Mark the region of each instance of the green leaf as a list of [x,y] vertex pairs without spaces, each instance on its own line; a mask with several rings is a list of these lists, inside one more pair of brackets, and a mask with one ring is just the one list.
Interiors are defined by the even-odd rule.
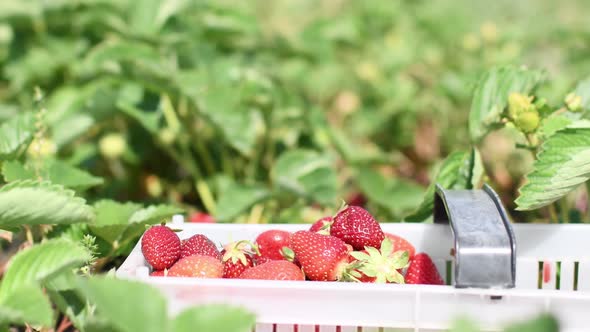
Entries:
[[[43,179],[48,180],[54,184],[61,185],[65,187],[82,191],[95,186],[103,184],[103,179],[92,175],[87,172],[74,167],[64,162],[57,160],[48,160],[43,163],[42,168],[39,173]],[[6,181],[29,180],[33,180],[37,178],[32,164],[24,165],[17,161],[9,161],[3,164],[2,173]]]
[[0,227],[13,227],[28,224],[67,224],[84,222],[88,223],[93,221],[95,217],[94,213],[90,206],[86,205],[85,200],[75,196],[73,191],[64,189],[61,185],[53,185],[47,182],[38,182],[27,180],[23,181],[15,181],[0,188]]
[[484,175],[483,163],[480,155],[477,149],[472,149],[471,153],[458,151],[451,154],[443,161],[434,180],[429,186],[419,207],[411,214],[405,217],[405,221],[412,222],[417,222],[424,221],[432,215],[434,205],[435,185],[439,184],[446,189],[469,189],[478,188]]
[[91,68],[99,68],[106,63],[130,61],[144,61],[152,63],[157,63],[160,59],[160,55],[154,48],[147,44],[128,40],[121,40],[123,41],[110,42],[106,42],[99,45],[89,52],[87,57],[84,60],[84,66]]
[[96,213],[96,219],[94,223],[90,225],[90,229],[93,233],[102,238],[110,243],[112,243],[120,239],[125,230],[128,226],[129,220],[133,214],[141,209],[141,205],[134,203],[121,203],[110,200],[101,200],[94,204],[94,206]]
[[289,191],[297,195],[317,202],[326,205],[334,204],[336,199],[337,181],[333,162],[331,158],[325,154],[321,154],[315,151],[299,149],[288,151],[280,155],[273,168],[271,175],[276,186]]
[[249,185],[244,185],[233,183],[221,193],[218,203],[217,202],[215,217],[221,221],[227,221],[238,216],[241,213],[247,210],[256,204],[270,197],[271,193],[267,188],[259,184]]
[[52,137],[55,144],[59,147],[66,145],[87,132],[95,123],[94,118],[87,114],[73,114],[56,123],[52,127]]
[[526,183],[519,189],[520,195],[516,200],[517,210],[533,210],[547,205],[559,199],[590,179],[590,122],[577,122],[554,134],[542,144],[541,150],[533,165],[533,170],[526,177]]
[[58,239],[60,240],[50,240],[41,244],[36,245],[18,253],[10,262],[10,265],[0,286],[0,299],[4,300],[10,295],[11,291],[22,286],[35,285],[38,283],[47,281],[64,271],[79,266],[88,261],[91,257],[89,252],[82,246],[70,241]]
[[523,322],[514,323],[505,329],[504,328],[504,332],[559,332],[560,330],[559,323],[555,317],[550,314],[542,314],[537,317],[531,320]]
[[184,212],[183,210],[177,207],[169,205],[153,205],[135,212],[129,219],[129,223],[144,224],[153,224],[166,221],[171,217],[176,214]]
[[251,313],[241,308],[224,305],[207,305],[188,309],[178,315],[173,322],[173,332],[212,331],[235,332],[249,332],[254,328],[255,322],[255,316]]
[[487,72],[481,77],[476,86],[469,116],[469,130],[472,141],[477,142],[481,141],[489,131],[498,128],[502,126],[501,117],[507,105],[508,96],[514,92],[525,94],[529,94],[542,82],[545,77],[545,72],[537,70],[531,70],[510,66],[505,67],[497,67]]
[[183,212],[183,210],[174,206],[166,205],[149,206],[143,209],[140,204],[132,203],[121,203],[109,200],[101,200],[94,205],[97,214],[96,221],[90,227],[92,232],[112,245],[123,247],[127,243],[133,240],[145,231],[145,225],[154,224],[166,221],[174,215]]
[[10,159],[15,157],[19,151],[24,150],[32,140],[35,131],[33,114],[29,112],[23,112],[0,125],[0,160]]
[[160,126],[160,121],[162,117],[162,112],[158,111],[152,112],[147,112],[127,103],[128,102],[119,101],[121,102],[117,102],[117,107],[122,111],[140,123],[146,130],[152,134],[157,134],[159,130]]
[[420,203],[424,194],[424,188],[416,183],[402,179],[392,178],[386,178],[378,172],[368,168],[363,168],[358,171],[357,180],[362,191],[371,201],[387,209],[393,216],[397,216],[408,213],[415,209]]
[[540,133],[545,139],[551,136],[556,132],[567,127],[568,125],[572,123],[572,120],[565,116],[559,115],[553,115],[542,120],[542,122],[539,131]]
[[2,298],[0,302],[0,324],[12,323],[13,324],[24,325],[25,323],[37,325],[38,324],[47,327],[51,327],[54,323],[53,312],[51,304],[48,299],[44,294],[40,287],[33,285],[23,285],[15,289],[11,289],[9,294]]
[[239,96],[232,89],[226,88],[221,88],[204,93],[198,101],[199,108],[208,120],[219,129],[228,143],[242,154],[249,157],[254,151],[256,140],[263,126],[263,122],[259,113],[254,110],[246,108],[240,103]]
[[147,332],[158,332],[167,331],[167,315],[165,299],[157,289],[151,286],[138,282],[107,277],[92,277],[88,279],[80,279],[80,288],[90,301],[94,303],[99,316],[104,318],[111,324],[122,332],[134,332],[138,331]]

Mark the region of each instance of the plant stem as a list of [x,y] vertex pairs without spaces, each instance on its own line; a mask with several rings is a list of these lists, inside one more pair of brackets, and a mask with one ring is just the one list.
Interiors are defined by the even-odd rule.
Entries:
[[559,207],[561,218],[559,221],[559,223],[569,223],[569,208],[567,200],[565,196],[559,200]]
[[557,212],[556,207],[554,203],[553,203],[548,206],[550,217],[550,223],[554,223],[559,222],[559,218]]

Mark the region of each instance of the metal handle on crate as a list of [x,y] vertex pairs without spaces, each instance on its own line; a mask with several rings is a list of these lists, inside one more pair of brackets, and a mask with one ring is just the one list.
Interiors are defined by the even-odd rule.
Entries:
[[454,238],[454,254],[455,258],[454,273],[454,285],[458,288],[474,287],[479,288],[513,288],[515,284],[516,262],[516,248],[515,237],[506,212],[497,194],[486,184],[483,189],[471,190],[446,190],[437,184],[434,205],[434,222],[450,224]]

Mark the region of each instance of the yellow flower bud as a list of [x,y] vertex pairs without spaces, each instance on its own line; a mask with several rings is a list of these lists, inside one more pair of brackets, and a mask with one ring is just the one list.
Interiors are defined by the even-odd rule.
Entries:
[[518,118],[521,113],[535,111],[535,107],[532,103],[534,96],[527,96],[520,93],[511,93],[508,98],[508,109],[510,117],[514,119]]
[[114,134],[109,134],[102,137],[99,142],[99,147],[101,154],[105,157],[109,159],[116,159],[120,157],[125,151],[127,147],[127,144],[125,140],[122,135],[117,133],[112,133]]
[[481,25],[480,29],[480,33],[484,42],[489,43],[494,43],[498,38],[498,33],[497,26],[492,22],[486,22]]
[[577,95],[573,92],[568,94],[565,98],[565,102],[567,107],[570,111],[575,112],[580,111],[582,108],[582,100],[581,96]]
[[41,138],[43,139],[35,139],[30,145],[27,151],[28,154],[33,157],[45,157],[54,155],[57,151],[57,147],[53,141],[49,139]]

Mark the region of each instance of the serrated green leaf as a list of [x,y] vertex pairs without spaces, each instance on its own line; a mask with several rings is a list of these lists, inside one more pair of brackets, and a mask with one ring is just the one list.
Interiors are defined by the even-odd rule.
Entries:
[[24,325],[25,323],[45,326],[50,327],[54,324],[53,312],[51,304],[39,286],[35,285],[23,285],[11,290],[9,294],[2,298],[0,302],[0,324],[10,323],[20,325]]
[[24,150],[32,140],[35,131],[33,114],[29,112],[22,112],[22,113],[1,124],[0,127],[0,160],[9,159],[13,158],[20,151]]
[[34,181],[27,180],[13,182],[0,188],[0,227],[13,227],[28,224],[68,224],[84,222],[88,223],[93,221],[95,217],[94,213],[91,207],[86,204],[84,199],[75,196],[73,191],[64,189],[61,185],[53,185],[47,182],[38,183]]
[[360,168],[356,178],[362,191],[368,198],[372,202],[387,209],[393,216],[398,216],[406,214],[415,209],[420,203],[424,194],[425,189],[421,186],[413,182],[401,179],[391,178],[386,178],[378,172],[368,168]]
[[215,90],[206,92],[198,100],[199,108],[204,116],[222,133],[226,141],[234,148],[242,154],[246,156],[252,155],[258,135],[263,124],[260,114],[255,110],[246,108],[241,103],[237,94],[231,89],[220,88]]
[[532,91],[542,82],[546,74],[542,71],[506,66],[508,67],[497,67],[487,72],[481,77],[476,86],[469,116],[469,130],[472,141],[477,142],[481,141],[489,131],[502,126],[501,120],[501,116],[507,105],[508,96],[514,92],[528,94]]
[[34,246],[20,252],[13,257],[6,273],[0,286],[0,299],[6,299],[10,294],[11,290],[16,289],[22,286],[32,285],[36,285],[41,282],[46,282],[60,273],[69,269],[79,266],[88,261],[91,257],[90,253],[82,246],[76,243],[65,240],[58,239],[48,241]]
[[564,116],[560,115],[554,115],[543,119],[539,130],[540,134],[546,139],[551,136],[556,132],[567,127],[568,125],[572,123],[572,120]]
[[460,151],[450,154],[442,163],[435,178],[430,184],[420,205],[413,213],[405,217],[405,221],[412,222],[420,222],[425,220],[432,215],[434,205],[435,185],[439,184],[446,189],[472,189],[478,187],[484,174],[483,162],[477,149],[473,149],[470,153]]
[[104,63],[109,62],[136,61],[157,62],[161,59],[156,49],[145,43],[123,40],[124,41],[110,42],[106,42],[99,45],[88,53],[88,55],[84,60],[84,65],[93,68],[100,68]]
[[350,255],[356,259],[360,261],[365,261],[370,259],[370,257],[367,253],[354,251],[349,253],[351,254]]
[[101,200],[94,204],[94,206],[96,213],[96,220],[90,227],[92,232],[110,243],[112,243],[120,239],[125,230],[129,225],[129,220],[134,213],[140,210],[143,207],[139,204],[129,202],[127,203],[121,203],[110,200]]
[[169,205],[154,205],[140,210],[133,213],[129,219],[129,223],[144,224],[153,224],[165,221],[174,215],[184,211],[180,208]]
[[590,179],[590,124],[581,122],[577,122],[557,132],[546,140],[542,145],[541,150],[533,165],[533,170],[526,177],[526,183],[519,189],[520,195],[516,200],[517,210],[533,210],[547,205],[559,199],[576,188],[576,187]]
[[333,162],[330,157],[311,150],[298,149],[288,151],[280,155],[272,170],[272,177],[275,185],[279,188],[287,190],[299,196],[327,205],[335,203],[337,182]]
[[95,119],[87,114],[73,114],[52,125],[52,138],[55,144],[59,147],[66,145],[87,132],[95,123]]
[[254,205],[270,197],[271,193],[267,188],[260,184],[248,185],[244,185],[233,183],[221,193],[216,207],[215,218],[221,221],[229,221],[233,218],[237,217],[240,213],[246,211]]
[[165,299],[157,289],[144,283],[107,277],[92,277],[88,279],[80,279],[80,289],[95,306],[99,315],[122,332],[134,332],[138,331],[147,332],[158,332],[167,331],[167,315]]
[[241,308],[224,305],[208,305],[204,306],[200,306],[188,309],[178,315],[173,322],[173,332],[211,331],[238,332],[249,332],[254,328],[255,322],[255,315]]
[[[94,176],[87,172],[74,167],[64,162],[57,160],[48,160],[43,163],[42,167],[39,171],[39,175],[45,180],[47,180],[54,184],[61,185],[65,187],[82,191],[95,186],[100,185],[104,182],[102,178]],[[2,173],[6,181],[31,180],[37,179],[33,165],[30,164],[24,165],[17,161],[8,161],[3,164]]]
[[140,109],[123,101],[117,101],[117,107],[122,111],[133,118],[137,121],[149,132],[153,134],[157,134],[159,130],[160,126],[160,122],[162,118],[162,112],[158,111],[152,112],[147,112]]

